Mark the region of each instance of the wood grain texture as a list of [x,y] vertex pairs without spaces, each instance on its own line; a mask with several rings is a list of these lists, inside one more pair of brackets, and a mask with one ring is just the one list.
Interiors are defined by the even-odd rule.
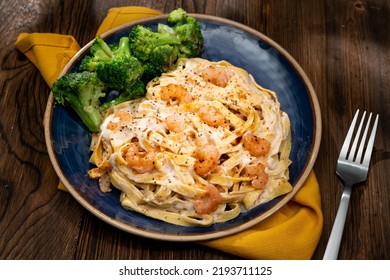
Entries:
[[178,243],[150,240],[124,233],[99,220],[84,209],[67,193],[57,190],[58,179],[52,167],[46,151],[42,122],[49,89],[35,67],[13,47],[18,35],[23,32],[47,32],[73,35],[82,46],[93,39],[99,25],[111,7],[135,5],[145,6],[166,12],[181,6],[189,12],[209,14],[231,19],[256,29],[273,39],[289,52],[302,67],[310,79],[317,94],[322,111],[323,133],[320,151],[314,169],[321,187],[322,203],[324,215],[324,230],[313,259],[321,259],[333,224],[342,190],[342,184],[335,174],[336,161],[338,153],[355,110],[359,108],[381,114],[368,181],[354,189],[339,258],[344,259],[390,259],[390,196],[389,179],[390,139],[389,134],[390,78],[390,2],[385,0],[362,1],[356,0],[292,0],[258,0],[130,1],[79,0],[75,1],[41,0],[24,1],[0,1],[0,68],[0,259],[233,259],[238,258],[194,243]]

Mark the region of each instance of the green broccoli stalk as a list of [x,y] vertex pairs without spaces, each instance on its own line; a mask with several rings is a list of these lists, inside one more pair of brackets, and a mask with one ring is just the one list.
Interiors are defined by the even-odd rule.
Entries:
[[174,34],[153,32],[150,28],[138,25],[131,29],[129,36],[129,43],[131,52],[133,56],[134,56],[143,62],[149,60],[150,55],[154,49],[154,48],[165,45],[177,45],[182,42]]
[[70,73],[59,78],[53,85],[51,89],[56,103],[65,106],[70,106],[78,115],[91,132],[99,131],[101,122],[102,121],[99,107],[100,103],[100,98],[105,96],[104,89],[104,85],[97,77],[96,73],[85,71],[78,73]]
[[103,111],[107,110],[111,107],[127,101],[139,98],[145,96],[145,94],[146,90],[145,85],[141,80],[137,80],[132,87],[119,94],[119,96],[112,100],[104,103],[100,106],[100,110]]
[[131,53],[129,43],[129,38],[126,36],[119,38],[119,42],[115,49],[113,49],[114,55],[116,58],[125,56],[126,57],[130,57],[131,55]]

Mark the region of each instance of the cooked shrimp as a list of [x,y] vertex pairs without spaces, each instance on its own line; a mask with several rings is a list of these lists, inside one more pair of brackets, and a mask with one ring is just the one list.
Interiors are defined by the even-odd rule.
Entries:
[[250,165],[246,166],[245,170],[249,177],[253,178],[252,182],[251,183],[254,188],[262,190],[264,188],[267,183],[269,178],[267,173],[265,171],[265,167],[263,164],[259,163],[258,165]]
[[168,116],[166,119],[166,124],[169,131],[177,133],[183,131],[186,127],[185,119],[183,115],[179,114],[175,114]]
[[199,147],[195,150],[194,155],[196,159],[194,166],[194,168],[195,172],[199,175],[204,175],[212,171],[218,165],[218,161],[220,156],[220,154],[216,147],[213,145],[205,145],[200,147]]
[[230,78],[227,73],[223,68],[214,66],[215,65],[211,65],[205,69],[201,72],[201,76],[204,80],[213,84],[220,87],[226,87]]
[[242,142],[245,149],[250,152],[251,155],[257,157],[266,155],[269,152],[271,147],[271,143],[267,140],[263,138],[257,136],[252,133],[246,133],[242,138]]
[[169,84],[166,86],[162,87],[160,93],[162,101],[163,100],[167,101],[171,104],[177,104],[188,103],[192,101],[192,97],[190,93],[181,85],[173,84]]
[[121,125],[126,124],[130,124],[132,120],[132,118],[131,114],[125,111],[121,110],[114,113],[114,117],[107,125],[107,129],[114,130],[120,126]]
[[219,110],[212,106],[202,106],[198,111],[199,116],[207,125],[212,126],[218,126],[222,125],[225,121],[225,117],[221,114]]
[[135,143],[131,143],[125,155],[125,159],[128,166],[135,170],[138,173],[142,173],[151,172],[154,168],[154,159],[157,153],[153,150],[146,152],[141,152],[138,147]]
[[209,183],[206,187],[208,191],[208,192],[205,197],[202,198],[194,201],[194,206],[196,213],[201,214],[199,215],[207,214],[211,213],[217,210],[219,202],[220,203],[222,199],[222,198],[219,191],[218,190],[214,185],[210,184]]

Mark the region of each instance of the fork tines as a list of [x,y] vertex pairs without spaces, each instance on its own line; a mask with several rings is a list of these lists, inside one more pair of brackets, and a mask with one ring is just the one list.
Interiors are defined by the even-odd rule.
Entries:
[[[373,148],[374,141],[376,133],[378,121],[378,116],[377,114],[373,125],[371,131],[369,138],[367,139],[368,133],[371,126],[372,113],[370,113],[367,121],[365,124],[365,128],[363,133],[361,136],[361,131],[363,127],[366,115],[366,111],[364,111],[359,125],[356,132],[352,145],[351,146],[351,141],[354,134],[356,124],[359,114],[359,110],[357,110],[353,119],[340,153],[340,159],[345,159],[349,161],[353,161],[364,164],[364,165],[368,165],[370,160]],[[357,151],[355,150],[359,147]]]

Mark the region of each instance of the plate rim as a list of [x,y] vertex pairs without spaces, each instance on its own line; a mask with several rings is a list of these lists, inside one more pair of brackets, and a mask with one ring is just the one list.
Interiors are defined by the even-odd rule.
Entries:
[[[304,86],[309,94],[310,103],[313,110],[313,124],[315,124],[313,131],[313,144],[310,151],[310,154],[303,171],[298,178],[292,191],[279,200],[274,206],[257,216],[253,219],[235,227],[222,231],[200,234],[189,234],[185,235],[167,234],[159,232],[141,230],[129,224],[116,220],[101,212],[80,195],[74,188],[71,183],[63,173],[55,154],[52,139],[52,117],[54,109],[54,100],[52,91],[49,95],[44,115],[44,132],[46,145],[51,163],[59,179],[71,195],[85,208],[91,213],[103,221],[123,231],[140,236],[157,240],[172,241],[206,241],[228,236],[237,233],[241,232],[257,224],[275,213],[294,197],[301,188],[311,172],[313,168],[318,155],[321,140],[322,128],[321,111],[316,93],[308,77],[305,72],[295,59],[282,47],[275,41],[259,31],[241,23],[221,17],[203,14],[189,13],[187,14],[201,20],[210,21],[225,24],[245,31],[264,41],[278,51],[292,67],[298,76],[302,79]],[[115,33],[124,31],[138,24],[145,24],[167,19],[168,15],[165,14],[141,19],[120,25],[99,35],[104,39]],[[58,77],[60,77],[65,74],[74,67],[79,56],[89,49],[94,40],[94,38],[85,45],[73,56],[62,70]]]

